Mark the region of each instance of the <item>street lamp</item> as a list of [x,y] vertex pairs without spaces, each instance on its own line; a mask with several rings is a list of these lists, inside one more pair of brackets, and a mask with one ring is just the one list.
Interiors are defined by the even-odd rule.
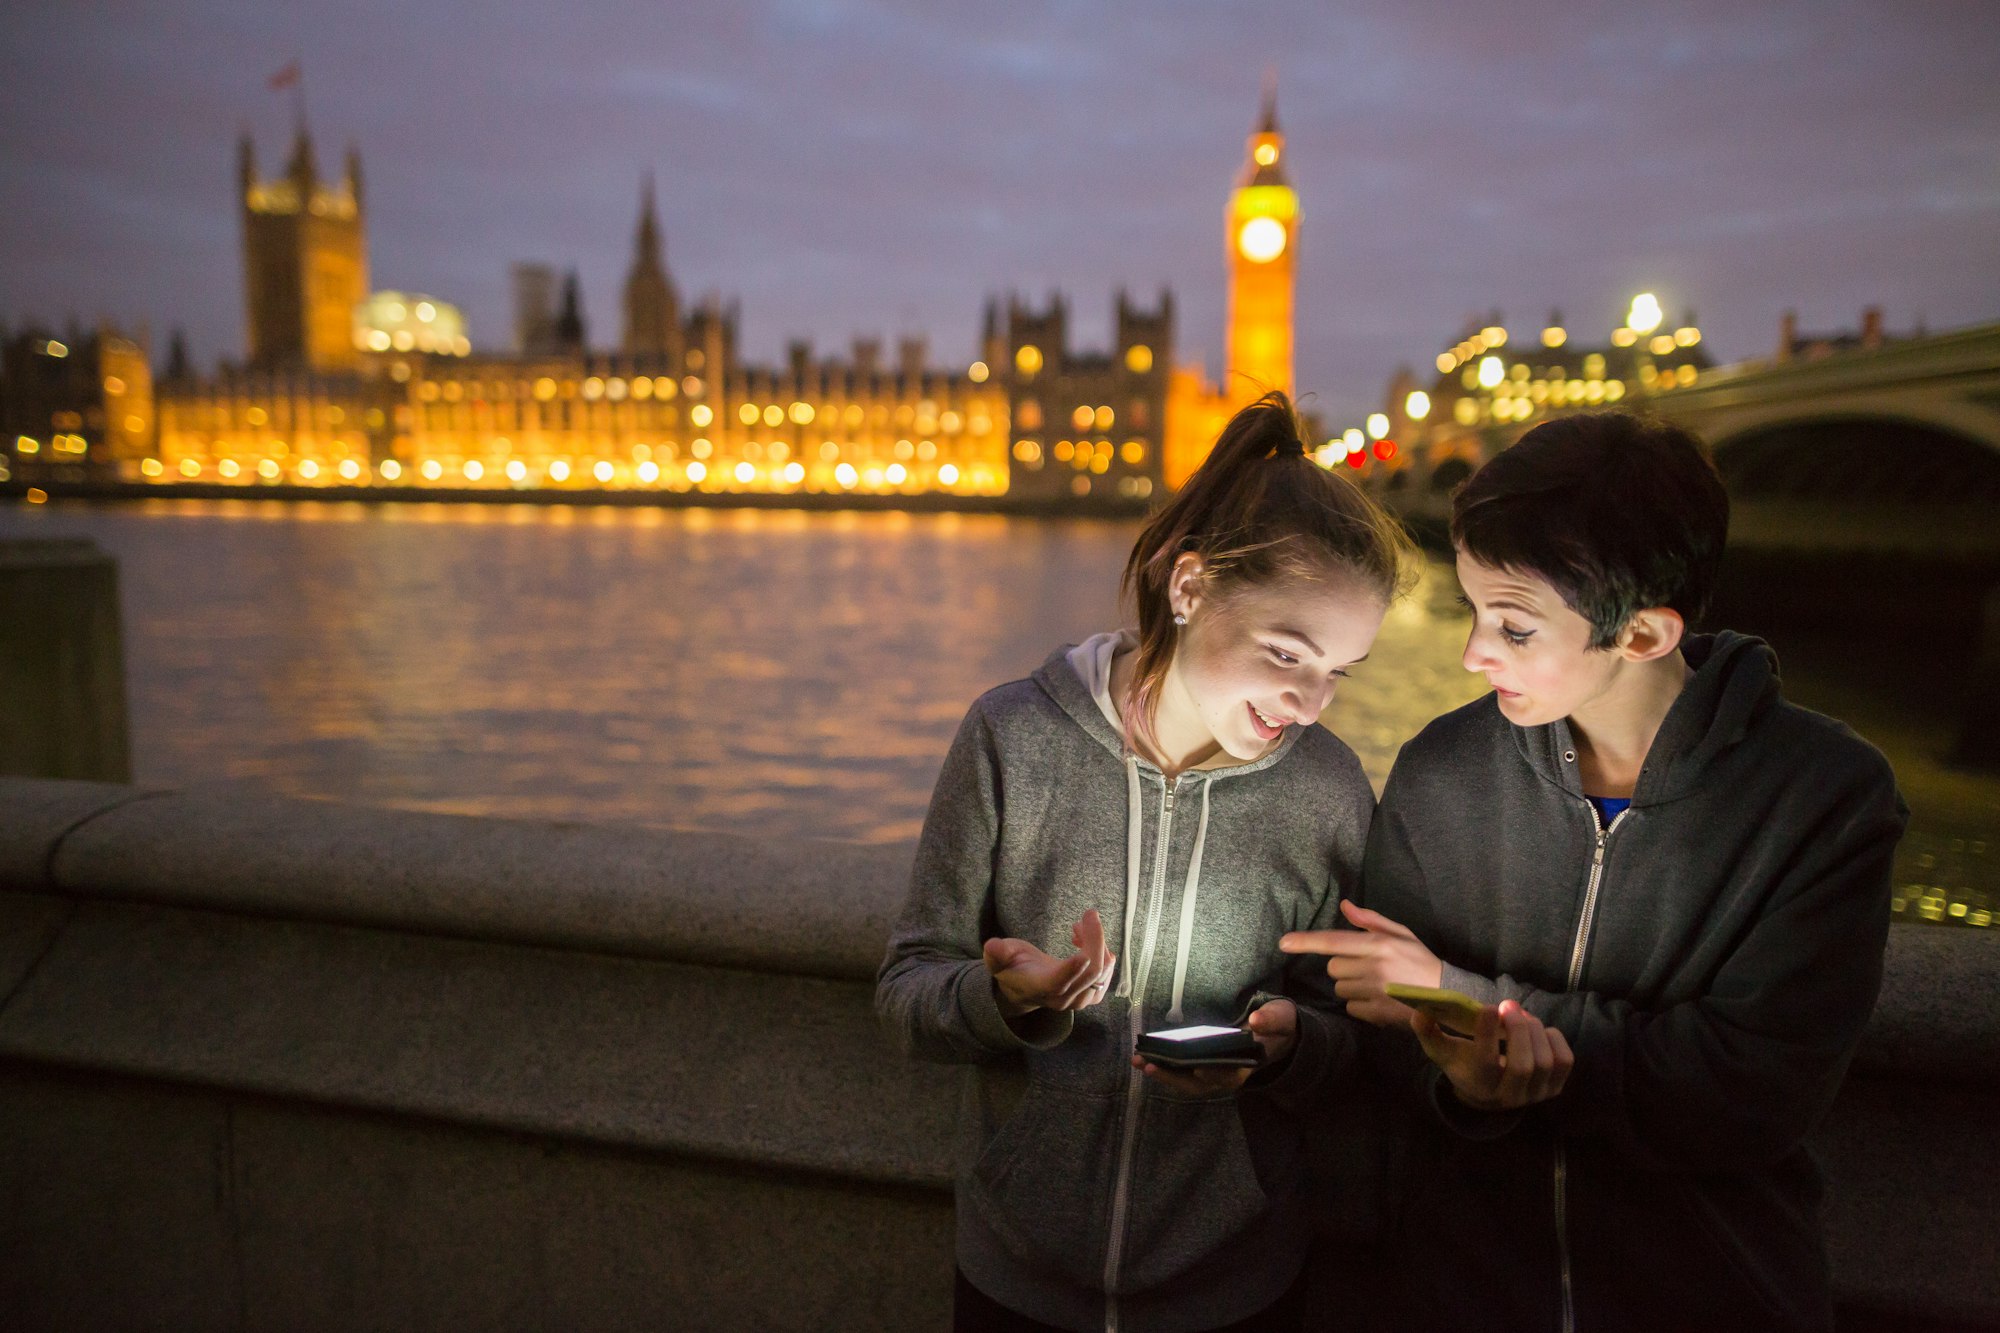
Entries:
[[1637,348],[1635,354],[1635,371],[1642,384],[1651,391],[1652,365],[1646,340],[1663,322],[1663,311],[1656,296],[1649,292],[1642,292],[1634,297],[1627,315],[1626,326],[1631,332]]

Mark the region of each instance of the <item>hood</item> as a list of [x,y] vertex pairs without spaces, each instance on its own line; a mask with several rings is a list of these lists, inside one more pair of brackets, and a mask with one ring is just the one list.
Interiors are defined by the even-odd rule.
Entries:
[[[1780,685],[1776,655],[1762,640],[1728,631],[1690,637],[1680,650],[1693,673],[1664,719],[1643,766],[1633,797],[1635,807],[1675,801],[1700,786],[1704,772],[1743,740],[1755,724],[1778,701]],[[1566,718],[1537,728],[1510,727],[1518,748],[1540,777],[1578,796],[1583,795],[1577,764],[1562,761],[1562,755],[1574,749],[1574,738]]]
[[[1117,982],[1113,994],[1120,997],[1143,996],[1156,954],[1159,915],[1150,915],[1147,934],[1134,958],[1134,935],[1140,897],[1140,870],[1143,857],[1142,770],[1165,785],[1164,774],[1125,745],[1122,724],[1110,695],[1111,662],[1119,650],[1136,646],[1136,636],[1129,630],[1102,633],[1051,654],[1032,678],[1073,721],[1114,756],[1125,770],[1127,790],[1127,875]],[[1199,808],[1192,850],[1181,888],[1180,927],[1175,949],[1170,1021],[1180,1022],[1201,874],[1210,820],[1210,798],[1215,781],[1261,770],[1278,761],[1295,744],[1301,728],[1289,726],[1268,753],[1249,763],[1224,763],[1185,771],[1177,781],[1176,791],[1190,780],[1199,782]]]

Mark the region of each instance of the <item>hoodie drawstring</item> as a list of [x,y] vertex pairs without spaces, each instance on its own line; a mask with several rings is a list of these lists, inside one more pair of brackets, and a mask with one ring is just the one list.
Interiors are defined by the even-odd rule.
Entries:
[[1125,759],[1127,774],[1128,808],[1128,869],[1123,936],[1118,968],[1119,976],[1114,996],[1131,997],[1132,957],[1131,951],[1139,893],[1142,826],[1141,785],[1136,756],[1128,753]]
[[1176,960],[1172,992],[1172,1006],[1167,1017],[1170,1021],[1179,1022],[1184,1020],[1182,1004],[1195,918],[1195,908],[1209,815],[1209,799],[1213,778],[1204,778],[1202,784],[1202,804],[1187,874],[1184,882]]

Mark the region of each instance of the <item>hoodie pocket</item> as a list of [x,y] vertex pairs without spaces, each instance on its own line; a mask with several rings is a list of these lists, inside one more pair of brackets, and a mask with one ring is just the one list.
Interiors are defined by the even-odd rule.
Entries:
[[1017,1110],[995,1133],[974,1165],[968,1185],[972,1201],[996,1235],[1023,1264],[1091,1288],[1101,1288],[1116,1154],[1117,1097],[1032,1083]]
[[1118,1284],[1121,1292],[1144,1291],[1170,1281],[1255,1226],[1271,1206],[1255,1171],[1235,1093],[1195,1101],[1147,1089],[1127,1193],[1127,1232]]

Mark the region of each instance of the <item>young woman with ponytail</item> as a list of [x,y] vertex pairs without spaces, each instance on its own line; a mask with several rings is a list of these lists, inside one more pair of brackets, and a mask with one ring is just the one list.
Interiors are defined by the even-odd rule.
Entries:
[[[1055,652],[1031,678],[996,687],[973,704],[944,762],[917,853],[911,889],[878,978],[877,1008],[886,1026],[911,1055],[980,1066],[980,1092],[957,1193],[957,1329],[1179,1330],[1299,1328],[1309,1228],[1303,1217],[1301,1136],[1292,1111],[1351,1065],[1357,1039],[1315,958],[1289,969],[1276,944],[1287,931],[1331,927],[1359,868],[1375,800],[1353,751],[1318,723],[1339,681],[1367,655],[1388,605],[1416,575],[1412,550],[1398,525],[1344,478],[1313,464],[1289,401],[1274,393],[1236,414],[1197,473],[1140,534],[1123,576],[1138,624]],[[1194,1024],[1248,1025],[1263,1049],[1259,1069],[1165,1070],[1133,1053],[1140,1032]]]

